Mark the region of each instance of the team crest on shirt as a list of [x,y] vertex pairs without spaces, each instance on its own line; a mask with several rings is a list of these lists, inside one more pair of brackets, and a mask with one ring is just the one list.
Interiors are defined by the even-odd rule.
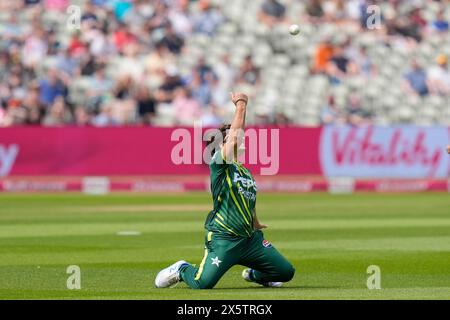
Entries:
[[273,246],[272,245],[269,241],[264,239],[262,242],[262,244],[265,248],[269,248]]

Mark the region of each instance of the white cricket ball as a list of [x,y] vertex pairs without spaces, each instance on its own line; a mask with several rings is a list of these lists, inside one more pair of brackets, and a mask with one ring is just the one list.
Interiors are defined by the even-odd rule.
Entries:
[[296,24],[294,24],[289,27],[289,31],[291,35],[296,35],[300,33],[300,29],[298,25]]

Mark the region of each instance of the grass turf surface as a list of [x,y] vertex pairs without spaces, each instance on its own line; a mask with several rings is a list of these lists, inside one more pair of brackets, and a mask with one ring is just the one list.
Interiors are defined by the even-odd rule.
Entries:
[[[311,194],[260,194],[257,207],[260,219],[269,225],[264,234],[294,265],[297,271],[294,279],[282,288],[265,288],[243,281],[240,275],[243,266],[233,267],[219,282],[214,290],[190,290],[183,282],[173,289],[155,289],[153,285],[155,276],[160,269],[180,259],[199,265],[203,255],[203,223],[210,204],[210,196],[204,192],[183,194],[86,196],[77,194],[0,195],[0,299],[433,299],[450,299],[450,196],[444,193],[412,194],[368,194],[346,195]],[[78,265],[81,269],[81,290],[68,290],[66,268],[70,265]],[[366,268],[374,264],[381,268],[381,290],[368,290]],[[118,236],[118,231],[141,231],[139,236]]]

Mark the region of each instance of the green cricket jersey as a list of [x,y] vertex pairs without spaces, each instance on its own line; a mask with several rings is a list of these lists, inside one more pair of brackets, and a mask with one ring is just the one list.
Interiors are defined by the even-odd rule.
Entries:
[[209,214],[205,224],[205,228],[211,231],[239,237],[250,237],[253,233],[253,212],[256,202],[257,187],[254,179],[250,172],[241,164],[237,162],[227,163],[224,161],[220,150],[213,155],[210,166],[211,190],[214,204],[214,208]]

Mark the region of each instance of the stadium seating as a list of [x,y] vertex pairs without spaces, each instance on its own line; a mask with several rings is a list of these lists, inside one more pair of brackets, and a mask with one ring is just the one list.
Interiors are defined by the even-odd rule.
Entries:
[[[281,23],[269,28],[258,20],[258,13],[264,0],[215,0],[210,2],[220,9],[225,18],[213,36],[195,32],[185,37],[185,48],[176,60],[177,68],[183,77],[188,78],[200,57],[206,57],[206,61],[213,69],[224,54],[229,54],[231,68],[238,71],[246,56],[250,55],[254,63],[260,70],[261,80],[255,85],[239,83],[227,90],[244,90],[252,97],[249,112],[249,122],[255,121],[255,115],[263,115],[272,120],[277,113],[285,114],[295,125],[315,126],[321,124],[320,113],[330,95],[334,95],[338,109],[345,110],[350,96],[356,94],[362,99],[361,108],[371,116],[371,123],[385,125],[396,123],[439,124],[448,125],[450,117],[450,97],[435,95],[416,96],[402,90],[403,75],[409,69],[409,61],[414,57],[426,70],[433,65],[437,55],[441,53],[450,56],[450,32],[431,34],[413,46],[406,45],[407,40],[398,36],[387,37],[377,30],[360,30],[357,21],[342,23],[331,22],[315,23],[309,21],[305,13],[306,1],[280,0],[286,7],[287,17],[290,22],[300,24],[301,34],[293,37],[287,31],[288,23]],[[331,39],[335,45],[349,38],[352,43],[351,47],[356,50],[361,46],[365,46],[376,73],[366,76],[360,74],[350,75],[331,83],[328,75],[310,72],[318,44],[329,35],[333,35]],[[66,20],[65,15],[48,9],[41,18],[45,27],[56,26],[57,36],[63,47],[70,41],[71,33],[65,26]],[[69,100],[78,106],[86,103],[86,91],[89,87],[90,76],[74,77],[69,86]],[[155,123],[168,126],[176,124],[175,113],[170,105],[158,106]],[[436,1],[423,1],[421,15],[428,23],[433,20],[440,7]],[[107,76],[116,79],[117,67],[125,57],[117,56],[107,62]],[[55,57],[48,55],[37,72],[42,74],[55,63]],[[17,16],[23,25],[31,25],[31,11],[23,10]],[[229,120],[233,108],[228,104],[221,107],[223,120]],[[8,12],[0,12],[0,24],[7,22],[9,18]],[[190,12],[199,12],[198,4],[194,1],[190,3]],[[385,13],[392,9],[387,2],[380,2]],[[404,1],[398,12],[407,10],[411,5]],[[447,3],[445,14],[450,21],[450,7]],[[71,1],[83,7],[86,0]]]

